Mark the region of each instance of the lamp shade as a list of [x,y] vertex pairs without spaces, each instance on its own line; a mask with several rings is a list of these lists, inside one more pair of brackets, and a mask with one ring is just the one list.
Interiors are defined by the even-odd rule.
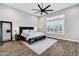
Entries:
[[34,31],[37,31],[37,29],[38,28],[34,27]]
[[19,34],[19,27],[16,27],[15,29],[15,33],[18,34]]

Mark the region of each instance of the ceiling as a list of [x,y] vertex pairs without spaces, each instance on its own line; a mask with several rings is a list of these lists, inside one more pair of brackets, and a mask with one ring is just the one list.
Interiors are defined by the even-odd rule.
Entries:
[[[37,16],[41,16],[40,13],[35,14],[36,11],[32,10],[33,9],[39,9],[37,5],[37,3],[4,3],[7,5],[15,8],[23,11],[34,15]],[[71,6],[76,5],[78,3],[44,3],[43,6],[44,7],[48,6],[50,4],[51,6],[47,9],[53,9],[55,11],[50,11],[47,13],[52,13],[59,10],[70,7]],[[40,5],[42,5],[41,2]],[[44,14],[42,15],[47,15],[45,14]]]

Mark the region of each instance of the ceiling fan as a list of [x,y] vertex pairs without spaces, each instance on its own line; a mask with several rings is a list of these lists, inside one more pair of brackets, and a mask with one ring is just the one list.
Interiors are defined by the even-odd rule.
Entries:
[[36,13],[34,14],[39,13],[42,15],[43,13],[48,14],[48,11],[54,11],[52,10],[47,9],[52,5],[48,5],[47,7],[43,8],[43,3],[41,7],[38,3],[37,6],[38,6],[40,10],[36,9],[31,9],[36,11],[38,12],[34,12]]

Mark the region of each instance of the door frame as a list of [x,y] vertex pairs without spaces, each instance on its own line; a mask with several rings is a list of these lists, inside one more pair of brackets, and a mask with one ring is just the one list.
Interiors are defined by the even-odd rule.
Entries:
[[6,21],[1,21],[2,31],[2,42],[3,40],[3,23],[10,23],[11,33],[11,39],[10,37],[11,40],[7,40],[10,41],[12,41],[12,28],[12,22]]

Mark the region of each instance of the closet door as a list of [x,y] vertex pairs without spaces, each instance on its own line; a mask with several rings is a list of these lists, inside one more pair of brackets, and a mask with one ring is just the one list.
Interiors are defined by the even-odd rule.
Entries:
[[11,40],[11,24],[9,23],[2,23],[3,28],[2,26],[3,30],[3,41],[6,41]]

